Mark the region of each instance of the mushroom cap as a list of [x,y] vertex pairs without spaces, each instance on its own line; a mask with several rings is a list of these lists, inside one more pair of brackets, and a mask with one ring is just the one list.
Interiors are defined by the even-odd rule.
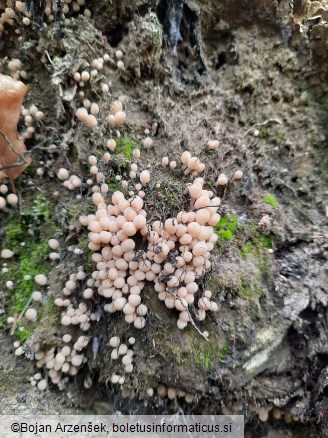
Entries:
[[217,180],[217,184],[221,186],[227,185],[228,184],[228,180],[227,176],[223,173],[219,175]]
[[149,137],[146,137],[143,141],[143,145],[145,149],[147,149],[151,148],[153,144],[153,140]]
[[233,178],[233,179],[238,180],[242,179],[243,176],[243,172],[240,170],[236,170],[238,171],[235,171]]
[[33,322],[36,321],[37,317],[37,313],[36,309],[32,308],[30,308],[26,310],[25,315],[26,319]]
[[42,300],[42,293],[38,291],[36,291],[32,293],[32,300],[36,301],[37,302],[43,301]]
[[119,111],[115,114],[114,118],[115,116],[115,123],[119,125],[122,124],[124,124],[126,117],[126,116],[125,112],[121,111]]
[[140,173],[140,180],[143,185],[146,185],[150,180],[150,174],[148,170],[145,170]]
[[39,285],[46,285],[47,281],[47,277],[43,274],[38,274],[34,276],[34,278],[35,282]]
[[5,259],[7,259],[11,258],[14,254],[14,252],[9,249],[3,249],[1,252],[1,257]]
[[48,246],[52,249],[55,250],[59,247],[59,243],[58,240],[54,239],[50,239],[48,242]]

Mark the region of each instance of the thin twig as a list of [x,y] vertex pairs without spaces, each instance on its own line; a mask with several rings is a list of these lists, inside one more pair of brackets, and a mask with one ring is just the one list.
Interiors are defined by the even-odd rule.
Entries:
[[10,335],[13,335],[17,326],[17,322],[18,314],[16,314],[15,313],[14,322],[10,331]]
[[283,122],[278,119],[271,118],[269,119],[268,119],[263,122],[255,124],[250,128],[247,130],[244,136],[244,137],[256,127],[260,126],[264,126],[270,123],[274,123],[283,124],[281,123]]
[[196,325],[193,320],[190,314],[189,310],[187,310],[189,315],[190,315],[190,321],[189,321],[191,324],[200,335],[207,341],[209,341],[209,340],[200,330]]
[[188,306],[185,306],[181,299],[180,298],[175,296],[172,293],[173,298],[176,300],[180,301],[180,302],[187,312],[189,317],[189,321],[191,324],[200,335],[207,341],[209,341],[209,340],[200,330],[196,325],[188,308]]
[[45,53],[48,59],[48,60],[53,67],[53,63],[49,54],[47,50],[46,49]]
[[27,162],[25,160],[21,162],[17,161],[16,163],[10,165],[2,166],[0,167],[0,171],[13,168],[22,166],[22,165]]
[[3,137],[6,142],[11,150],[21,158],[26,164],[26,161],[22,153],[17,152],[11,143],[9,139],[2,129],[0,127],[0,133]]

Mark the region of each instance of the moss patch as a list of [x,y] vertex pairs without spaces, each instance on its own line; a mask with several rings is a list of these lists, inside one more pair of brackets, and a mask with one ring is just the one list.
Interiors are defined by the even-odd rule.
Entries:
[[93,251],[90,250],[88,246],[89,242],[89,238],[87,234],[83,234],[79,243],[79,247],[83,250],[83,253],[85,257],[85,266],[86,272],[92,272],[94,269],[94,263],[92,259]]
[[11,218],[10,223],[6,226],[4,228],[4,237],[2,245],[3,248],[9,248],[13,251],[16,252],[21,248],[20,243],[22,242],[23,234],[23,230],[22,223],[20,218],[16,216],[16,217]]
[[229,352],[229,345],[226,340],[221,348],[215,339],[208,341],[200,340],[194,345],[195,350],[193,355],[194,363],[198,368],[204,369],[208,371],[212,371],[217,365],[221,365],[226,358]]
[[273,249],[275,243],[275,239],[274,235],[270,234],[267,234],[261,233],[258,235],[258,239],[257,241],[260,248],[267,249]]
[[137,142],[132,141],[129,137],[116,137],[115,140],[116,144],[115,153],[119,153],[123,154],[126,159],[130,161],[133,159],[133,150],[137,148],[140,148],[140,144]]
[[[241,259],[248,259],[258,267],[260,274],[259,280],[264,284],[271,287],[273,276],[271,256],[267,251],[274,248],[276,239],[274,235],[270,234],[258,233],[256,232],[245,242],[239,252]],[[258,282],[251,281],[250,279],[241,278],[239,288],[241,295],[248,299],[261,296],[261,290]]]
[[261,255],[260,254],[261,250],[273,249],[275,244],[275,236],[271,234],[255,233],[250,239],[246,241],[242,247],[239,252],[242,258],[246,258],[247,256],[252,254],[257,257]]
[[141,145],[139,141],[134,141],[127,136],[115,137],[116,146],[114,151],[112,154],[112,159],[110,162],[110,168],[106,167],[106,172],[107,178],[106,182],[112,191],[121,190],[121,183],[115,179],[116,174],[120,176],[124,179],[129,179],[130,167],[133,160],[133,149],[140,149]]
[[110,190],[114,192],[119,190],[120,189],[119,184],[119,182],[114,178],[113,178],[109,180],[108,179],[107,184]]
[[274,208],[275,208],[279,206],[279,202],[277,200],[274,195],[270,194],[263,196],[264,202],[270,205]]
[[285,133],[281,131],[278,131],[274,136],[273,142],[278,145],[280,145],[284,143],[285,141]]
[[227,243],[232,243],[236,236],[237,231],[242,225],[238,221],[237,215],[231,215],[225,214],[214,228],[215,233],[217,234],[219,238],[217,244],[223,252]]
[[[187,206],[187,202],[189,202],[184,194],[184,185],[182,181],[170,177],[165,180],[159,178],[149,183],[144,189],[147,193],[145,200],[146,211],[153,211],[155,217],[159,217],[163,220],[169,217],[173,217],[180,211],[184,210]],[[159,188],[156,187],[157,184],[161,184]]]
[[[9,219],[4,226],[2,248],[9,248],[15,252],[14,257],[6,261],[8,270],[3,276],[3,282],[9,281],[13,281],[14,285],[13,289],[8,291],[6,298],[7,314],[11,316],[22,314],[28,307],[31,301],[31,293],[36,290],[37,286],[34,281],[34,276],[41,273],[46,275],[50,272],[51,263],[47,256],[51,251],[47,242],[58,231],[51,219],[52,215],[52,211],[51,204],[48,202],[43,194],[39,194],[32,201],[23,211],[21,215],[17,215]],[[16,334],[21,341],[25,341],[33,329],[32,325],[27,328],[23,327],[23,320],[20,319],[17,325]],[[25,279],[28,275],[31,279]]]
[[44,194],[39,194],[33,199],[32,204],[32,205],[23,212],[23,215],[27,217],[30,216],[34,218],[39,218],[43,220],[44,222],[49,221],[50,218],[52,214],[52,207],[50,202],[49,202]]
[[214,228],[215,231],[222,240],[231,241],[232,241],[237,230],[238,223],[238,219],[236,215],[231,215],[231,216],[226,214],[221,218],[219,222]]
[[69,222],[76,220],[81,216],[82,212],[85,214],[85,204],[82,205],[80,202],[79,204],[71,205],[70,205],[68,210],[67,211],[66,216]]
[[269,134],[267,128],[263,127],[262,126],[259,130],[259,133],[258,137],[262,139],[268,138],[269,136]]
[[[47,255],[49,254],[49,249],[46,242],[35,242],[31,241],[24,246],[19,255],[19,270],[17,274],[14,274],[15,278],[14,279],[15,288],[13,293],[10,298],[11,310],[19,314],[24,308],[29,300],[30,295],[36,287],[34,280],[34,276],[40,273],[44,273],[47,274],[50,270],[50,263],[47,259]],[[13,278],[13,273],[14,269],[9,269],[8,273],[10,278]],[[31,276],[31,280],[25,280],[23,277],[27,275]]]
[[249,299],[254,298],[252,297],[258,298],[262,295],[260,289],[255,283],[249,282],[245,279],[241,278],[239,286],[239,289],[241,293],[244,298]]
[[49,296],[47,300],[38,310],[38,314],[37,321],[33,323],[27,321],[23,318],[17,323],[17,327],[14,334],[19,339],[21,343],[24,343],[35,330],[41,326],[43,330],[51,330],[52,327],[55,327],[58,322],[58,314],[59,310],[54,303],[54,298]]

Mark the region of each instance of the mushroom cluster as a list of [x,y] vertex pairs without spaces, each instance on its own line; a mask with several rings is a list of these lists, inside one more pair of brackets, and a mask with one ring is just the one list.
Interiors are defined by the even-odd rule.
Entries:
[[28,109],[23,106],[22,105],[21,113],[24,118],[24,125],[26,126],[26,130],[21,135],[22,139],[29,139],[34,135],[35,131],[35,123],[41,122],[44,120],[45,116],[44,112],[40,111],[38,107],[34,104],[28,108]]
[[0,187],[0,210],[5,208],[8,204],[9,205],[13,207],[16,207],[18,203],[18,197],[16,194],[12,193],[8,193],[8,185],[6,184],[1,184]]
[[83,352],[90,340],[84,336],[80,336],[73,344],[71,335],[65,334],[62,338],[62,346],[57,348],[53,347],[46,351],[39,351],[35,352],[36,366],[43,369],[42,374],[38,373],[39,377],[43,374],[44,378],[37,383],[38,389],[42,390],[46,389],[48,379],[50,379],[52,383],[58,385],[59,390],[64,390],[70,376],[76,375],[80,367],[87,362],[87,360]]
[[[109,345],[112,349],[111,355],[111,359],[115,361],[121,358],[121,362],[124,368],[124,373],[131,373],[133,370],[133,359],[134,351],[125,344],[121,342],[120,338],[117,335],[109,339]],[[119,375],[121,374],[114,373],[111,378],[111,382],[114,384],[118,384],[122,385],[125,381],[124,375]],[[131,337],[127,340],[131,347],[135,342],[135,338]]]
[[[87,98],[83,102],[83,107],[80,107],[77,109],[75,114],[79,121],[85,124],[86,127],[90,129],[94,128],[98,125],[98,121],[96,117],[99,113],[100,109],[97,103],[91,103]],[[107,120],[107,124],[112,128],[118,125],[124,124],[126,118],[126,114],[123,110],[122,102],[117,101],[112,104],[112,113],[108,115]],[[114,151],[116,145],[114,140],[109,140],[107,143],[107,147],[112,151]],[[82,76],[83,78],[83,73],[88,73],[83,71]],[[89,114],[88,109],[90,112]]]
[[105,298],[104,310],[110,313],[122,311],[126,322],[141,330],[145,325],[148,308],[142,301],[142,292],[147,281],[153,284],[153,289],[168,308],[178,310],[179,316],[177,324],[180,329],[184,329],[192,318],[189,306],[193,306],[196,318],[200,321],[205,319],[206,311],[218,311],[218,305],[211,298],[212,294],[208,289],[200,293],[198,282],[211,269],[210,254],[217,239],[213,227],[221,219],[217,211],[221,201],[212,192],[204,189],[204,178],[196,178],[186,189],[190,207],[188,211],[180,211],[176,217],[169,217],[164,220],[149,221],[144,199],[151,176],[149,170],[142,170],[139,175],[141,186],[138,193],[126,197],[122,191],[115,191],[107,202],[108,192],[100,189],[92,194],[92,202],[97,208],[96,213],[80,217],[80,223],[89,229],[89,248],[94,252],[92,259],[97,264],[92,276],[97,293]]
[[[171,386],[167,387],[164,383],[159,383],[157,387],[157,393],[161,398],[165,398],[166,396],[169,400],[173,400],[177,398],[184,398],[185,402],[188,403],[192,403],[194,399],[194,395],[183,390],[181,390]],[[152,396],[154,392],[152,388],[148,388],[147,391],[147,395]]]
[[21,59],[15,58],[8,61],[8,69],[10,70],[11,74],[14,79],[19,80],[20,78],[25,79],[27,79],[27,73],[26,71],[21,69],[22,65]]
[[[213,228],[220,220],[218,212],[221,200],[213,191],[206,188],[204,179],[198,176],[205,171],[205,164],[187,150],[176,161],[165,157],[161,160],[164,167],[169,166],[172,172],[177,173],[184,185],[184,192],[180,211],[166,213],[161,217],[153,217],[151,203],[154,188],[159,191],[166,183],[158,178],[153,182],[158,166],[143,168],[140,162],[141,150],[134,148],[127,178],[115,173],[115,158],[108,152],[103,152],[102,156],[89,155],[88,160],[91,178],[85,180],[63,168],[58,169],[57,176],[69,190],[90,188],[90,196],[95,209],[93,213],[79,216],[80,224],[88,229],[88,248],[92,251],[93,271],[87,273],[82,265],[69,276],[62,291],[62,297],[55,298],[55,304],[62,310],[61,317],[62,329],[70,331],[62,339],[70,337],[70,353],[62,364],[65,369],[59,368],[56,357],[62,362],[63,345],[47,355],[39,360],[37,365],[44,368],[44,379],[62,385],[68,375],[74,375],[87,360],[86,356],[79,353],[79,339],[84,339],[83,349],[88,345],[92,324],[105,317],[100,307],[108,314],[122,312],[125,322],[140,330],[146,326],[149,310],[144,291],[147,284],[149,293],[154,293],[165,306],[177,312],[177,327],[182,330],[190,323],[195,326],[195,322],[204,320],[208,311],[216,312],[219,308],[210,291],[203,287],[205,275],[211,270],[211,253],[218,237]],[[124,385],[127,375],[133,371],[133,349],[127,345],[133,345],[135,341],[132,337],[124,344],[118,336],[112,336],[109,341],[112,363],[120,363],[123,369],[119,370],[116,364],[110,380],[112,384]],[[117,99],[111,106],[111,113],[107,118],[107,123],[111,129],[125,121],[122,101]],[[79,114],[96,117],[100,113],[98,105],[84,99],[83,106],[77,112],[77,116],[83,122]],[[159,388],[158,392],[172,399],[183,396],[190,403],[193,397],[172,387],[164,389]],[[110,137],[104,145],[112,154],[116,153],[116,141]],[[108,178],[114,178],[122,190],[111,191]],[[145,150],[153,146],[153,141],[147,136],[142,143]],[[56,239],[49,239],[49,248],[57,250],[59,243]],[[204,331],[202,336],[207,337],[208,333]],[[85,385],[89,387],[90,382],[86,380]],[[82,71],[81,78],[75,75],[76,80],[82,79]],[[49,366],[55,369],[50,373]]]
[[[83,350],[90,344],[92,324],[104,317],[102,309],[109,315],[122,311],[125,322],[140,330],[146,326],[149,310],[144,291],[147,284],[149,293],[154,293],[167,308],[177,313],[177,327],[182,330],[189,324],[205,320],[206,312],[218,312],[218,305],[212,298],[212,293],[203,286],[206,274],[211,270],[211,253],[218,237],[213,228],[220,220],[218,212],[220,198],[206,186],[204,178],[198,175],[205,173],[205,164],[187,150],[173,160],[163,156],[161,165],[142,167],[140,149],[136,148],[132,152],[132,160],[124,175],[116,174],[115,157],[106,151],[100,156],[88,155],[90,178],[85,179],[60,166],[56,176],[68,190],[83,189],[84,194],[88,192],[94,207],[93,213],[79,216],[80,224],[88,229],[88,247],[92,252],[93,272],[86,272],[85,266],[79,266],[76,272],[71,273],[62,290],[62,296],[55,299],[55,304],[62,311],[60,318],[62,328],[65,332],[60,343],[46,351],[36,350],[37,365],[41,372],[31,379],[31,383],[43,391],[50,381],[63,390],[70,375],[75,375],[88,359]],[[115,100],[111,106],[111,113],[103,117],[98,104],[85,98],[84,91],[78,95],[83,98],[83,105],[76,110],[76,117],[89,128],[102,132],[109,127],[111,133],[126,121],[126,115],[123,109],[123,99]],[[151,199],[154,191],[165,187],[165,177],[160,176],[168,165],[167,171],[177,175],[184,187],[181,202],[181,210],[154,216]],[[120,361],[124,369],[117,369],[110,379],[113,384],[123,385],[127,375],[133,371],[133,350],[115,336],[109,340],[112,362]],[[34,305],[26,310],[24,318],[32,324],[38,319],[38,303],[42,303],[42,293],[34,290],[32,298]],[[23,109],[26,127],[44,116],[34,104],[29,110]],[[187,402],[192,402],[192,396],[170,387],[164,393],[170,399],[183,396]],[[73,75],[79,85],[86,84],[95,73],[84,70]],[[48,257],[54,261],[60,258],[58,241],[53,238],[47,243],[52,251]],[[103,146],[115,155],[117,139],[109,138]],[[102,68],[107,56],[91,62],[95,72]],[[141,143],[146,151],[155,144],[145,131],[146,136]],[[48,278],[40,273],[34,280],[40,286],[47,285]],[[109,179],[113,177],[120,190],[112,191]],[[20,345],[16,349],[16,356],[25,354],[25,347]],[[19,200],[12,195],[4,201],[13,204]],[[1,257],[8,258],[14,255],[7,248]],[[84,385],[88,389],[93,381],[86,377]],[[242,171],[237,171],[234,176],[237,181],[242,177]],[[0,192],[4,195],[8,186],[1,185]],[[84,251],[75,247],[74,254],[80,255]],[[121,54],[115,53],[118,60],[122,59]],[[202,335],[207,338],[208,334],[204,331]],[[101,84],[103,91],[109,90]],[[116,130],[117,138],[121,134]],[[128,343],[133,344],[131,337]]]
[[[8,27],[16,27],[15,32],[19,35],[21,32],[18,25],[22,24],[25,26],[30,26],[33,21],[33,6],[31,6],[31,2],[22,1],[6,0],[6,6],[7,6],[1,14],[0,21],[0,38],[2,33],[8,33]],[[60,19],[64,20],[65,18],[73,13],[83,13],[84,17],[91,18],[91,13],[89,9],[85,8],[85,0],[65,0],[62,2],[58,2],[51,0],[47,0],[43,2],[44,12],[43,16],[45,21],[44,26]]]
[[[91,151],[88,160],[90,175],[85,181],[84,176],[74,174],[63,166],[55,172],[65,188],[72,191],[79,190],[79,197],[90,196],[94,207],[93,213],[79,217],[80,224],[88,229],[88,247],[92,252],[93,272],[86,272],[85,266],[78,266],[65,283],[61,295],[54,299],[60,313],[61,334],[51,348],[34,345],[36,364],[40,371],[31,378],[31,384],[41,390],[46,390],[49,381],[64,390],[70,376],[75,376],[88,360],[87,347],[91,347],[95,359],[100,343],[92,333],[92,325],[117,312],[122,312],[125,322],[141,330],[146,327],[149,308],[145,287],[177,315],[177,327],[181,330],[205,319],[207,312],[218,312],[218,306],[212,297],[212,293],[204,287],[206,274],[211,270],[211,253],[218,237],[213,228],[221,220],[218,211],[221,199],[204,183],[205,165],[199,158],[186,151],[172,160],[165,156],[161,160],[161,164],[143,166],[138,162],[142,151],[136,147],[132,153],[133,158],[123,175],[116,172],[114,155],[121,135],[119,128],[126,122],[125,99],[121,97],[113,102],[109,109],[107,98],[111,85],[106,76],[106,63],[113,62],[108,52],[90,61],[83,61],[71,74],[71,83],[78,89],[75,115],[78,122],[78,129],[91,129],[102,138],[106,138],[103,145],[106,151],[100,157],[98,145]],[[169,173],[177,175],[184,188],[180,210],[155,215],[150,203],[155,188],[159,190],[165,186],[165,177],[157,177],[157,170],[159,175]],[[135,353],[133,349],[135,339],[131,337],[125,343],[119,336],[113,336],[108,340],[115,371],[110,378],[112,384],[122,385],[134,368]],[[82,11],[88,17],[91,12],[84,8],[86,0],[65,0],[61,8],[58,2],[45,0],[45,19],[49,23],[70,13]],[[15,1],[15,9],[7,8],[0,21],[0,36],[5,24],[13,25],[21,19],[26,26],[31,23],[32,15],[27,9],[25,2]],[[26,129],[21,138],[31,138],[35,131],[35,125],[46,117],[34,104],[28,108],[22,107],[21,111]],[[24,317],[28,324],[37,322],[40,305],[46,297],[45,293],[34,291],[31,296],[32,306],[25,309]],[[194,400],[192,394],[160,384],[157,389],[158,395],[172,400],[180,396],[190,403]],[[0,185],[0,208],[18,203],[18,197],[13,194],[7,195],[7,185]],[[26,79],[23,63],[18,59],[12,59],[7,65],[14,77]],[[52,251],[48,257],[54,261],[60,258],[58,241],[52,237],[47,244]],[[147,154],[154,146],[154,142],[147,129],[141,143]],[[125,69],[122,50],[115,50],[116,67],[122,74]],[[49,278],[39,273],[34,279],[37,285],[46,286]],[[27,346],[18,344],[15,351],[16,356],[28,355]],[[4,249],[0,256],[6,259],[15,255],[10,249]],[[219,141],[208,142],[208,149],[218,149]],[[217,185],[228,184],[227,177],[220,175]],[[85,389],[91,387],[90,378],[84,380]],[[232,178],[238,180],[243,176],[239,170]],[[76,247],[74,254],[81,256],[82,250]],[[148,387],[147,394],[152,397],[154,389]],[[13,282],[7,281],[8,290],[13,288]],[[105,99],[94,102],[102,94]],[[36,173],[42,177],[43,167]],[[111,190],[113,181],[118,189]],[[15,318],[11,317],[10,324],[15,324]],[[203,336],[207,339],[208,333],[203,331]]]
[[[218,307],[210,291],[201,287],[205,275],[211,268],[210,256],[218,237],[212,228],[221,220],[218,211],[220,200],[212,191],[205,188],[204,178],[198,177],[198,172],[203,172],[205,168],[198,158],[186,152],[169,167],[175,172],[180,172],[185,181],[184,198],[180,204],[185,208],[175,214],[154,219],[149,208],[148,199],[152,194],[154,186],[160,190],[162,182],[153,183],[152,179],[157,167],[143,169],[138,161],[141,155],[140,149],[134,149],[129,175],[130,179],[122,180],[120,174],[114,177],[122,186],[122,190],[111,191],[107,183],[106,168],[112,156],[106,151],[102,157],[88,156],[91,178],[86,181],[91,188],[90,196],[95,209],[94,213],[80,216],[79,221],[88,231],[88,247],[92,252],[93,272],[88,272],[81,266],[68,278],[62,291],[63,296],[56,298],[55,303],[61,310],[61,324],[64,330],[70,330],[71,351],[62,370],[57,364],[50,376],[49,365],[55,367],[57,354],[62,361],[62,346],[49,353],[50,365],[42,356],[37,365],[44,368],[44,378],[61,385],[69,375],[76,372],[87,360],[76,347],[79,339],[83,337],[86,348],[92,323],[104,317],[99,308],[110,314],[122,312],[125,321],[138,329],[144,329],[149,309],[143,293],[147,283],[151,293],[155,293],[167,308],[177,310],[177,327],[182,330],[190,323],[204,320],[207,311],[217,311]],[[109,341],[112,362],[122,363],[123,370],[116,369],[111,378],[111,383],[123,385],[127,375],[133,371],[133,350],[127,346],[135,343],[134,337],[124,344],[118,336],[113,336]],[[69,190],[76,177],[85,188],[84,180],[74,175],[70,176],[69,171],[61,167],[56,174]],[[164,392],[169,398],[184,397],[188,403],[192,400],[192,395],[170,388]],[[116,114],[122,111],[121,101],[115,101],[111,111]],[[56,250],[60,243],[52,238],[49,242],[50,248]],[[115,152],[115,140],[108,140],[107,145],[111,152]],[[72,338],[78,336],[79,329],[86,334],[73,342]],[[82,358],[69,360],[77,355]],[[149,144],[143,144],[146,150]],[[207,337],[207,331],[202,334]]]
[[[32,301],[34,307],[27,306],[24,313],[25,321],[27,324],[36,322],[38,318],[38,312],[42,305],[44,296],[41,291],[33,291],[31,294],[30,300],[28,304]],[[34,281],[37,285],[41,286],[45,286],[48,281],[47,277],[43,274],[38,274],[34,276]],[[7,249],[1,252],[1,258],[11,258],[15,253]],[[16,319],[10,315],[7,319],[7,323],[12,326],[16,324]],[[14,285],[13,281],[7,281],[6,285],[8,289],[13,289]],[[29,275],[24,275],[24,281],[29,281],[32,277]],[[1,272],[8,272],[8,269],[3,268]]]
[[184,174],[187,175],[190,173],[194,177],[201,173],[205,170],[205,164],[201,162],[199,158],[195,156],[191,156],[190,152],[189,151],[185,151],[181,156],[181,161],[183,166],[182,169],[184,170]]

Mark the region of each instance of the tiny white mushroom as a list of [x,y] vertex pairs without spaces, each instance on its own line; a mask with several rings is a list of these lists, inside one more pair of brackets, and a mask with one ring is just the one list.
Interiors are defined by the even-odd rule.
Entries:
[[26,310],[25,315],[26,319],[32,322],[35,322],[37,319],[37,313],[36,309],[32,308],[30,308]]
[[43,274],[38,274],[36,275],[35,275],[34,279],[37,284],[42,286],[46,285],[47,281],[47,277]]
[[1,257],[5,259],[7,259],[11,258],[14,254],[14,252],[9,249],[3,249],[1,252]]

